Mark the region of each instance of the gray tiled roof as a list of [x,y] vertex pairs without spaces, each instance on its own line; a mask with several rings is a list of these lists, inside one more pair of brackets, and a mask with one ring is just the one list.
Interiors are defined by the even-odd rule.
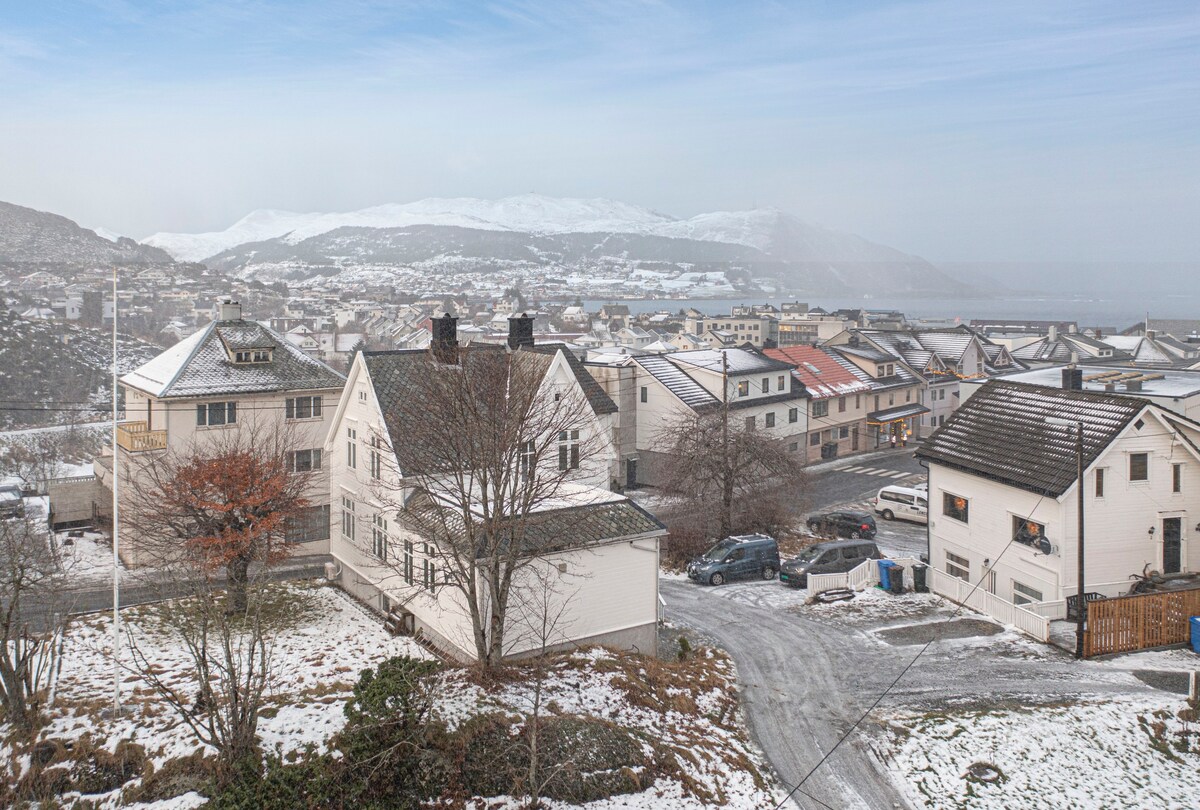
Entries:
[[670,355],[672,362],[692,365],[721,373],[723,366],[722,355],[727,359],[727,370],[729,374],[742,374],[766,371],[791,371],[791,365],[765,356],[757,352],[741,348],[731,348],[727,349],[702,349],[676,352]]
[[590,546],[621,538],[665,533],[666,527],[655,517],[630,500],[622,500],[591,505],[575,506],[530,514],[527,518],[523,550],[531,554]]
[[1084,423],[1084,463],[1087,468],[1148,405],[1145,400],[1126,396],[1059,389],[1023,384],[994,381],[985,384],[957,410],[953,416],[919,447],[917,458],[981,476],[1018,488],[1051,497],[1062,495],[1076,480],[1076,434],[1074,428],[1046,422],[1050,419]]
[[668,360],[666,355],[638,357],[635,362],[689,407],[696,409],[719,404],[720,400],[703,386],[690,377],[680,368]]
[[[318,360],[307,355],[289,341],[266,327],[251,321],[217,321],[209,324],[198,332],[123,377],[121,382],[157,397],[191,397],[307,390],[340,389],[344,384],[344,377]],[[262,348],[274,347],[271,361],[262,363],[236,364],[230,359],[229,351],[253,347]],[[237,345],[226,348],[231,340]]]

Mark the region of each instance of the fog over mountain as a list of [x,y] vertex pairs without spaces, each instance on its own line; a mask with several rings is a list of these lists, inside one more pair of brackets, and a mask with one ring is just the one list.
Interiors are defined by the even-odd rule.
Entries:
[[384,205],[346,213],[295,213],[268,209],[252,212],[224,231],[199,234],[156,233],[144,240],[182,260],[198,261],[248,277],[300,279],[358,268],[421,265],[433,272],[486,272],[490,266],[528,267],[531,272],[557,267],[568,269],[633,269],[644,266],[679,271],[727,271],[753,278],[773,278],[789,289],[811,292],[836,292],[857,289],[885,289],[906,294],[958,290],[965,288],[922,258],[846,233],[811,224],[777,209],[708,213],[686,219],[612,200],[556,198],[531,194],[494,200],[432,198],[406,204]]
[[157,248],[141,244],[125,237],[107,237],[85,228],[65,217],[0,201],[0,262],[8,264],[130,264],[169,263],[173,260],[167,253]]

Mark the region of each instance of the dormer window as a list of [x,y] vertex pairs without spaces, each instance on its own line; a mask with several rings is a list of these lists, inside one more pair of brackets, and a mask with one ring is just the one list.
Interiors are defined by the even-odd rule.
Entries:
[[272,352],[268,349],[257,349],[251,350],[236,351],[234,354],[234,362],[238,364],[247,364],[266,363],[271,361]]

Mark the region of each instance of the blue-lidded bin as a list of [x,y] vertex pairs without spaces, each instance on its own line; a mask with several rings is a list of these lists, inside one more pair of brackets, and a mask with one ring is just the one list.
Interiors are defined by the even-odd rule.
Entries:
[[1200,617],[1193,616],[1189,619],[1191,644],[1193,651],[1200,654]]
[[890,574],[890,570],[897,565],[894,561],[885,559],[878,560],[880,580],[880,587],[885,591],[891,591]]

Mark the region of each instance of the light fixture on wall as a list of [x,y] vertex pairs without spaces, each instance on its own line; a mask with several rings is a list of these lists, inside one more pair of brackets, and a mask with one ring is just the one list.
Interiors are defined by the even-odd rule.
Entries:
[[1148,536],[1153,537],[1156,531],[1156,527],[1155,526],[1151,526],[1148,531]]

